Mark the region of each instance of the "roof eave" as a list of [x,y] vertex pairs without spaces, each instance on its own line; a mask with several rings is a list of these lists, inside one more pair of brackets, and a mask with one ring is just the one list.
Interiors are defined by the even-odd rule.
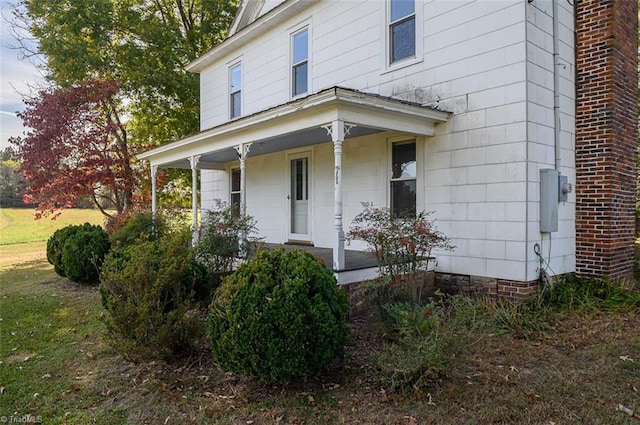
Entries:
[[[307,110],[321,110],[334,104],[338,104],[347,109],[358,110],[384,111],[399,117],[406,117],[415,121],[427,120],[433,123],[444,122],[450,117],[451,113],[438,110],[389,98],[374,96],[348,89],[334,87],[306,97],[262,111],[255,114],[240,118],[188,136],[184,138],[139,154],[137,158],[143,160],[151,160],[164,154],[213,138],[239,132],[261,124],[271,122],[276,119],[282,119]],[[372,121],[369,125],[376,126]]]
[[296,13],[313,3],[312,1],[306,0],[287,0],[277,6],[264,15],[230,35],[229,37],[203,55],[186,65],[185,69],[190,72],[199,73],[216,61],[221,56],[236,49],[245,43],[250,39],[258,37],[265,33],[275,26],[283,22]]

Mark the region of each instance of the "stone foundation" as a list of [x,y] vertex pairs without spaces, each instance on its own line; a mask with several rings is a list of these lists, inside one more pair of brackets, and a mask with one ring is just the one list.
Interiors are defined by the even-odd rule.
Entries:
[[537,294],[539,287],[539,280],[526,282],[476,276],[462,275],[446,273],[435,273],[435,288],[439,289],[447,293],[452,293],[461,294],[467,296],[486,296],[492,298],[506,298],[516,301],[525,299]]
[[[536,295],[540,286],[540,280],[526,282],[484,277],[446,273],[438,273],[430,271],[412,280],[402,279],[394,285],[397,293],[420,302],[424,302],[433,295],[436,289],[448,294],[459,294],[470,297],[504,298],[514,301],[521,301]],[[366,281],[341,286],[346,291],[350,305],[350,316],[356,316],[366,313],[371,307],[370,303],[372,299],[370,294],[372,282]]]
[[[434,295],[435,287],[435,272],[431,271],[427,271],[418,275],[411,279],[404,277],[400,279],[392,285],[396,294],[401,298],[412,299],[418,302],[426,302],[428,298]],[[342,286],[348,296],[350,307],[350,315],[355,316],[362,314],[369,310],[372,297],[370,293],[373,283],[369,281],[348,284]]]

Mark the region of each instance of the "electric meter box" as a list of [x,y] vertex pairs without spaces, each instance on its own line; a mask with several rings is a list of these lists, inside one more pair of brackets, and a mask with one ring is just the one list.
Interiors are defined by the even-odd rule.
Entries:
[[558,232],[559,189],[560,173],[554,169],[540,169],[540,233]]

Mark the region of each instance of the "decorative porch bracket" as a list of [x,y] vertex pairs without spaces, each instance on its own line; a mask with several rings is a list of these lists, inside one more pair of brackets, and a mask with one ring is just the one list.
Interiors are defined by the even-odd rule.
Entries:
[[235,146],[234,148],[236,151],[239,159],[240,165],[240,213],[244,216],[246,212],[246,180],[245,176],[246,162],[246,158],[249,152],[252,142],[248,142],[240,145]]
[[190,156],[189,161],[191,166],[192,176],[192,246],[196,245],[198,238],[198,195],[197,172],[197,166],[201,155]]
[[346,124],[341,120],[334,120],[331,124],[321,127],[327,130],[328,135],[331,136],[334,146],[334,170],[335,174],[334,185],[334,226],[335,228],[333,250],[333,267],[334,271],[344,270],[345,266],[345,254],[344,241],[345,239],[343,225],[342,178],[342,144],[349,131],[356,125]]
[[151,207],[152,211],[152,216],[154,223],[156,218],[157,210],[157,179],[158,165],[151,165],[150,169],[151,173],[151,187],[152,203]]

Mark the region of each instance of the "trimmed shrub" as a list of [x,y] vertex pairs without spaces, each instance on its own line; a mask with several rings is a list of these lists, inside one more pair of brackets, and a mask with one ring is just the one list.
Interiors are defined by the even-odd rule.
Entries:
[[[151,212],[133,212],[126,215],[126,217],[119,221],[119,227],[113,231],[110,237],[112,249],[123,249],[133,245],[149,242],[173,233],[188,232],[180,223],[180,219],[174,215],[175,223],[164,212],[156,214],[155,221]],[[185,273],[185,286],[194,291],[194,300],[207,304],[211,302],[212,295],[221,279],[215,278],[203,264],[194,260]]]
[[84,283],[91,283],[95,284],[99,282],[99,273],[104,259],[110,248],[109,238],[105,230],[99,226],[84,225],[82,229],[71,235],[66,241],[64,245],[62,257],[62,263],[66,277],[75,282]]
[[69,237],[77,232],[80,226],[72,225],[56,230],[47,242],[47,261],[54,266],[54,270],[60,277],[66,277],[62,263],[63,248],[66,241]]
[[47,243],[47,257],[49,262],[54,265],[56,273],[75,282],[84,283],[98,283],[100,268],[104,258],[110,248],[110,242],[107,233],[101,226],[86,224],[68,226],[55,232]]
[[265,382],[287,382],[294,378],[319,372],[324,369],[337,357],[343,356],[345,345],[349,337],[349,329],[346,323],[348,304],[346,294],[337,285],[333,274],[310,254],[302,251],[285,252],[281,249],[272,251],[261,251],[253,258],[239,267],[235,273],[227,277],[217,290],[210,309],[209,332],[213,354],[221,368],[225,370],[255,376]]
[[204,330],[195,313],[194,290],[198,275],[193,269],[195,263],[193,250],[188,247],[189,237],[188,231],[162,237],[155,241],[145,242],[112,252],[106,258],[102,268],[100,289],[103,305],[109,314],[104,317],[110,341],[115,349],[128,359],[133,360],[152,358],[169,358],[189,350],[194,340]]

